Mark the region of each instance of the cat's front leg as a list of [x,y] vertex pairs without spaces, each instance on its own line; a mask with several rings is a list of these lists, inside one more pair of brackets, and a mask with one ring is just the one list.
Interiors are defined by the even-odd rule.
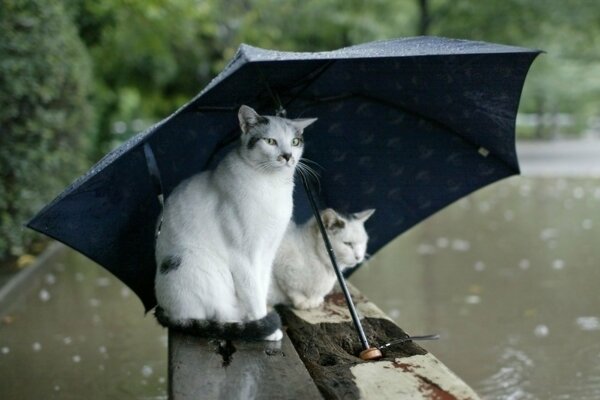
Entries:
[[258,281],[260,277],[247,259],[243,257],[231,257],[231,272],[235,288],[236,296],[238,301],[238,305],[242,319],[255,320],[262,318],[267,314],[267,300],[265,291],[263,289],[264,286]]

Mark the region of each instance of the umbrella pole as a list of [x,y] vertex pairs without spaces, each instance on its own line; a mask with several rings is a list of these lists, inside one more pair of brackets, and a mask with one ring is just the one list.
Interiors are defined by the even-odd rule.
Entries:
[[377,348],[371,347],[369,344],[354,304],[348,289],[344,278],[337,263],[335,255],[327,234],[323,223],[311,189],[307,180],[302,174],[301,176],[302,182],[321,233],[329,256],[342,291],[352,318],[353,323],[357,332],[363,348],[359,356],[362,360],[374,360],[382,357],[381,351]]

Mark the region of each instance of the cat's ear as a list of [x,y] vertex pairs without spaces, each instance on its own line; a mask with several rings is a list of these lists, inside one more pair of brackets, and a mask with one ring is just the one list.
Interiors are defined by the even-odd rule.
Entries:
[[355,219],[364,223],[367,219],[371,217],[371,216],[375,211],[375,209],[368,209],[360,212],[354,213],[353,212],[352,217]]
[[317,121],[317,118],[307,118],[303,119],[298,119],[290,120],[293,125],[298,131],[303,132],[304,129],[316,121]]
[[255,110],[248,106],[242,105],[238,112],[238,117],[241,129],[244,134],[248,132],[253,126],[264,123],[268,123],[268,119],[264,117],[259,115]]
[[333,209],[329,208],[321,212],[321,217],[324,225],[327,230],[332,230],[343,229],[345,226],[345,222]]

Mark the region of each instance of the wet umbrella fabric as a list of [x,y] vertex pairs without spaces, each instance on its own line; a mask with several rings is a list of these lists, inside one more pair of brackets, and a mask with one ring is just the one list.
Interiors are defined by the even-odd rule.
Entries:
[[[239,135],[236,113],[241,104],[247,104],[264,114],[272,114],[281,105],[290,117],[319,117],[318,122],[305,133],[305,157],[319,164],[320,176],[318,202],[345,213],[374,207],[378,210],[366,225],[370,235],[369,251],[373,253],[400,234],[445,206],[483,186],[519,172],[514,139],[515,118],[523,83],[529,67],[539,51],[495,44],[441,38],[419,37],[369,43],[329,52],[309,53],[279,52],[242,45],[229,65],[196,97],[173,114],[110,153],[42,210],[27,225],[74,248],[106,268],[130,287],[141,299],[147,310],[155,306],[153,283],[155,271],[154,234],[160,207],[156,191],[164,191],[165,197],[185,178],[214,166],[231,147]],[[312,214],[307,199],[300,187],[295,192],[295,219],[302,222]]]

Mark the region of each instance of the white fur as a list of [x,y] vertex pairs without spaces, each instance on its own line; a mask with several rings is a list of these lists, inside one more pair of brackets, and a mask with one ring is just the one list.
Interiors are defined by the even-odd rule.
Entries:
[[[193,319],[226,322],[244,322],[263,318],[267,313],[267,297],[273,259],[292,214],[292,199],[294,170],[302,154],[303,146],[291,146],[292,139],[302,134],[302,129],[315,120],[286,120],[275,117],[260,117],[250,107],[242,106],[238,114],[242,133],[239,146],[225,157],[214,170],[201,173],[181,183],[168,198],[165,205],[162,229],[156,244],[156,258],[158,267],[168,257],[181,256],[181,266],[164,274],[157,268],[155,286],[157,302],[173,320]],[[279,340],[283,334],[278,330],[266,339]],[[260,138],[250,149],[248,145],[253,137]],[[277,145],[267,144],[266,138],[276,139]],[[293,155],[287,161],[280,156],[285,153]]]
[[[273,276],[269,293],[269,304],[291,304],[298,309],[308,309],[317,307],[321,305],[325,296],[331,291],[336,281],[336,277],[315,218],[315,216],[303,225],[298,226],[291,221],[287,229],[285,236],[277,253],[273,267]],[[341,216],[331,209],[321,211],[321,217],[323,221],[339,266],[342,271],[363,261],[366,253],[368,235],[364,227],[364,222],[372,215],[375,210],[366,210],[346,218]]]

